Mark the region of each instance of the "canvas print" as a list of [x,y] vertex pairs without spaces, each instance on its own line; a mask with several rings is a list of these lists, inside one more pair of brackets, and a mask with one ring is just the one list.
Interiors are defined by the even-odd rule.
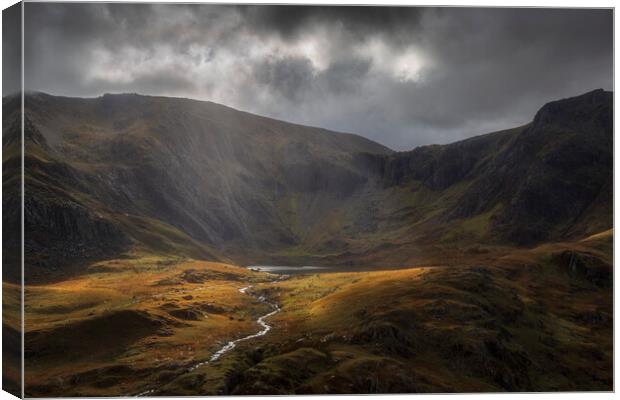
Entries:
[[613,9],[167,4],[24,2],[3,10],[3,389],[21,397],[162,396],[613,391]]

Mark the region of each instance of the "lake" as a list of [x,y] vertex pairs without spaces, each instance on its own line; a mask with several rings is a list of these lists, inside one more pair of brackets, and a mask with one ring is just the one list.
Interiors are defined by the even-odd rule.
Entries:
[[267,272],[279,274],[297,274],[302,273],[317,272],[320,270],[327,270],[327,267],[315,266],[279,266],[257,265],[253,265],[251,266],[247,266],[248,269],[257,270],[264,272]]

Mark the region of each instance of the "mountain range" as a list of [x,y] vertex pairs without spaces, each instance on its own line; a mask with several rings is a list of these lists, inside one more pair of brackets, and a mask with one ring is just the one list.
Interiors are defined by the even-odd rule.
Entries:
[[[104,95],[97,98],[69,98],[34,92],[25,94],[25,243],[29,280],[47,279],[79,272],[84,260],[143,251],[242,264],[264,263],[297,265],[312,263],[332,266],[413,264],[450,254],[485,252],[484,246],[531,246],[545,242],[584,237],[612,227],[613,94],[600,89],[575,97],[545,104],[527,125],[443,145],[423,146],[401,153],[359,136],[299,125],[254,115],[210,102],[132,94]],[[9,176],[19,168],[20,96],[4,97],[4,175]],[[5,226],[16,225],[18,214],[5,215]],[[18,200],[8,192],[7,205]]]
[[[400,153],[362,137],[265,118],[209,102],[127,94],[86,99],[27,92],[23,115],[20,96],[3,97],[3,389],[32,397],[165,395],[383,393],[613,390],[613,93],[600,90],[545,104],[526,125],[449,144],[424,146]],[[24,204],[24,287],[21,283],[21,200]],[[290,266],[286,274],[242,267],[251,265]],[[25,173],[21,196],[22,159]]]

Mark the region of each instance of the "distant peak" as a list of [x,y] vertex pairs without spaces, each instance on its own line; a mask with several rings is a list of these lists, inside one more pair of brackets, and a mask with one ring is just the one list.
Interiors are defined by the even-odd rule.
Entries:
[[589,115],[593,117],[602,109],[607,109],[611,110],[613,99],[613,92],[600,89],[596,89],[580,95],[550,102],[544,105],[537,113],[534,119],[534,124],[560,123],[577,118],[581,115],[580,119],[584,119],[583,115]]
[[99,97],[105,98],[116,97],[147,97],[144,95],[142,95],[138,93],[132,92],[134,93],[105,93]]
[[582,103],[585,101],[604,101],[610,98],[613,93],[610,91],[606,91],[601,88],[584,93],[580,95],[566,98],[550,102],[545,105],[554,104]]
[[142,94],[136,93],[105,93],[98,97],[101,99],[120,99],[137,98],[152,97],[150,96],[146,96]]

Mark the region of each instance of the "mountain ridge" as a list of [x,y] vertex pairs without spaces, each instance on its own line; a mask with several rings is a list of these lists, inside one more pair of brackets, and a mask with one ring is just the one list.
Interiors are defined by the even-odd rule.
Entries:
[[[63,270],[57,263],[72,260],[78,263],[86,253],[101,252],[101,242],[112,253],[125,253],[138,249],[239,263],[317,263],[330,265],[408,263],[442,252],[445,245],[465,251],[480,241],[505,245],[527,245],[596,233],[612,226],[605,216],[611,208],[609,163],[611,159],[613,93],[598,90],[544,105],[529,124],[444,145],[421,146],[405,152],[395,152],[364,137],[284,122],[204,101],[139,95],[109,95],[88,99],[57,97],[40,93],[26,95],[26,126],[27,204],[27,238],[36,270],[44,276],[51,270]],[[5,119],[12,114],[10,99],[4,98]],[[50,237],[59,240],[53,247],[45,241]],[[12,131],[2,132],[5,140]]]
[[[185,97],[141,94],[137,93],[105,93],[99,96],[93,97],[83,97],[59,95],[54,95],[46,92],[38,91],[25,91],[26,98],[33,98],[39,96],[74,101],[78,100],[93,101],[99,101],[107,99],[134,98],[150,99],[162,101],[182,102],[197,103],[230,111],[243,114],[250,117],[297,126],[303,128],[315,129],[326,133],[349,136],[353,136],[373,143],[382,147],[387,150],[394,152],[394,150],[385,145],[367,138],[361,135],[351,132],[340,131],[319,126],[309,125],[262,115],[223,104],[208,100],[194,99]],[[9,99],[16,94],[3,96],[3,101]]]

